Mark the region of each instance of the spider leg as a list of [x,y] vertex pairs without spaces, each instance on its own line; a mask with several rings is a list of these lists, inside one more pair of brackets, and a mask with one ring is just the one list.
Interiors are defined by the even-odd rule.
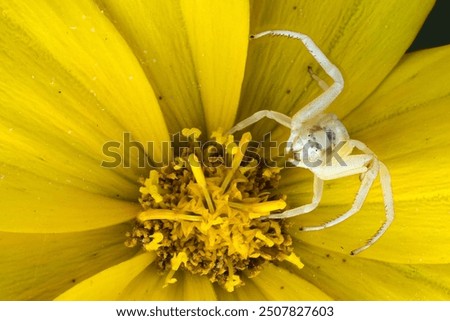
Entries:
[[[352,251],[351,254],[355,255],[363,251],[369,247],[377,241],[386,231],[392,223],[394,219],[394,207],[392,187],[390,173],[385,164],[377,160],[379,167],[379,177],[383,196],[385,211],[385,221],[378,230],[369,240],[365,245],[359,248]],[[375,155],[365,144],[359,141],[355,140],[351,140],[351,143],[357,148],[365,153]]]
[[377,160],[373,158],[373,163],[371,167],[364,173],[364,176],[357,194],[351,208],[345,213],[334,219],[323,224],[318,226],[304,227],[301,228],[302,231],[315,231],[324,229],[333,226],[342,222],[350,217],[354,214],[358,212],[362,206],[373,183],[378,173],[379,169],[379,164]]
[[269,35],[278,36],[282,36],[299,40],[303,43],[308,51],[325,71],[335,82],[318,97],[305,106],[292,117],[293,122],[299,125],[310,119],[324,111],[336,98],[341,92],[344,87],[344,79],[338,68],[334,65],[331,62],[314,42],[311,38],[304,34],[286,30],[269,30],[257,34],[253,36],[254,39]]
[[358,254],[366,249],[375,243],[386,231],[394,220],[394,212],[393,197],[391,183],[390,175],[388,170],[386,166],[381,162],[379,162],[380,170],[379,172],[382,191],[384,200],[386,220],[378,230],[369,240],[365,245],[352,251],[351,254],[354,255]]
[[379,173],[383,195],[385,206],[386,220],[375,234],[369,239],[365,245],[356,249],[351,252],[352,256],[358,254],[374,244],[386,231],[394,219],[394,210],[390,175],[387,168],[383,163],[379,161],[370,149],[360,141],[354,140],[349,141],[358,149],[369,155],[373,155],[372,163],[367,172],[363,173],[363,177],[361,185],[350,210],[333,220],[319,226],[307,227],[303,227],[301,231],[315,231],[324,229],[333,226],[342,222],[360,210],[375,179]]
[[330,86],[322,79],[313,72],[312,67],[308,66],[308,71],[313,79],[316,81],[323,91],[327,91]]
[[227,134],[231,134],[242,129],[247,127],[254,123],[255,123],[265,117],[272,119],[276,121],[287,128],[291,128],[291,121],[292,119],[288,116],[279,112],[268,110],[261,110],[248,117],[237,124],[228,131]]
[[[344,81],[341,73],[337,67],[333,64],[330,61],[317,45],[313,41],[310,37],[304,34],[285,30],[270,30],[251,36],[255,39],[268,35],[279,36],[283,36],[299,40],[303,43],[309,52],[324,70],[335,82],[319,96],[305,106],[292,117],[293,123],[299,125],[321,113],[330,105],[341,92],[344,86]],[[323,89],[324,88],[320,82],[319,83]]]
[[282,219],[291,217],[299,215],[306,214],[314,210],[319,204],[322,197],[323,187],[323,181],[316,175],[314,175],[313,192],[313,197],[311,203],[303,205],[299,207],[288,210],[281,213],[271,214],[266,218],[273,219]]
[[314,117],[324,111],[339,94],[342,90],[344,85],[344,81],[341,73],[337,67],[331,63],[325,55],[309,36],[300,33],[284,30],[270,30],[250,36],[255,39],[268,35],[279,36],[283,36],[302,41],[302,42],[314,58],[330,77],[335,81],[330,87],[321,79],[309,70],[313,79],[317,81],[319,85],[324,91],[320,96],[316,98],[299,111],[291,118],[281,113],[268,110],[259,111],[240,122],[228,131],[229,135],[248,126],[256,122],[265,117],[272,119],[284,126],[293,129],[291,124],[295,124],[299,126],[306,121]]

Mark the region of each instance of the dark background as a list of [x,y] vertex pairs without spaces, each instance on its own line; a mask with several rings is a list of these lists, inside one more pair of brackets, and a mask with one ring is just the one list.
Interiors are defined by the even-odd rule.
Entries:
[[418,35],[408,51],[413,51],[450,44],[450,0],[437,0],[435,6],[429,15]]

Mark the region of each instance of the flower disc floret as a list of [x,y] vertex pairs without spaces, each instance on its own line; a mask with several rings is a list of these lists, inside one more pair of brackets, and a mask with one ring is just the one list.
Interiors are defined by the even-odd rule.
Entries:
[[200,132],[196,129],[186,129],[181,133],[190,139],[190,147],[185,149],[169,165],[156,170],[151,170],[148,178],[142,181],[140,202],[144,210],[137,216],[136,225],[128,235],[127,246],[133,247],[140,244],[146,251],[155,251],[157,255],[157,264],[166,275],[165,286],[177,282],[174,276],[176,271],[183,270],[208,277],[211,282],[216,282],[229,292],[244,284],[243,275],[254,277],[260,272],[266,262],[275,262],[288,261],[301,268],[302,264],[293,252],[292,239],[287,233],[286,221],[265,219],[272,212],[286,208],[285,196],[276,192],[280,175],[280,167],[263,167],[264,163],[245,156],[251,137],[249,133],[244,134],[239,143],[235,143],[232,135],[225,136],[216,131],[212,137],[216,145],[213,153],[205,157],[205,151],[198,150]]

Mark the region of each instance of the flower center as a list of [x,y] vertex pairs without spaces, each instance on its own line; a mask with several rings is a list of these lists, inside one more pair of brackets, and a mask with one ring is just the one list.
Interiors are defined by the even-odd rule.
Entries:
[[265,262],[275,262],[288,261],[300,268],[304,266],[293,252],[292,239],[287,233],[286,221],[266,219],[272,211],[280,211],[286,207],[286,196],[277,193],[280,168],[263,166],[263,162],[248,156],[248,146],[251,140],[251,133],[245,133],[237,144],[232,135],[225,136],[218,132],[213,133],[212,138],[208,145],[200,149],[198,138],[201,132],[197,129],[183,129],[182,134],[188,138],[189,145],[168,166],[155,170],[151,170],[149,177],[142,182],[140,202],[144,210],[138,214],[135,226],[131,232],[127,233],[128,239],[126,245],[130,247],[140,245],[147,251],[155,251],[157,255],[157,264],[166,275],[165,286],[176,282],[175,273],[179,270],[187,270],[194,274],[202,275],[219,284],[229,292],[244,284],[242,276],[254,277],[261,271]]

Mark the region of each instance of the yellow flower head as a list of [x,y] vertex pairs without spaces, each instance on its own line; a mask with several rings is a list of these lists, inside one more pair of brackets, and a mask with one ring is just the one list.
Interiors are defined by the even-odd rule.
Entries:
[[[234,144],[232,135],[226,136],[214,133],[216,144],[203,151],[196,146],[199,131],[185,130],[182,132],[190,139],[191,146],[183,151],[181,155],[168,165],[158,170],[150,170],[150,177],[143,182],[140,201],[144,209],[137,217],[138,223],[129,235],[128,246],[133,247],[140,243],[148,251],[156,251],[158,259],[158,266],[167,272],[166,285],[177,281],[173,276],[177,270],[181,268],[194,274],[206,276],[212,282],[216,282],[230,292],[243,283],[241,276],[244,272],[251,277],[257,275],[265,262],[295,261],[297,266],[301,268],[301,264],[293,252],[291,237],[287,233],[284,221],[260,220],[274,211],[285,209],[286,204],[281,195],[276,194],[280,168],[265,168],[256,159],[244,160],[245,153],[251,138],[250,133],[245,133],[238,144]],[[223,145],[217,142],[231,142]]]
[[[448,133],[450,53],[449,46],[403,55],[432,7],[433,1],[375,1],[341,0],[326,2],[307,0],[272,1],[268,0],[91,1],[0,1],[0,243],[0,300],[311,300],[450,299],[450,237],[448,170],[450,166]],[[311,37],[343,74],[345,89],[326,111],[338,115],[351,137],[366,143],[390,169],[396,209],[395,221],[383,237],[363,253],[350,257],[349,252],[370,237],[384,219],[383,197],[377,181],[360,211],[343,223],[320,231],[304,232],[300,227],[321,225],[347,211],[360,184],[358,175],[325,182],[321,203],[313,213],[277,221],[267,216],[310,203],[314,184],[310,170],[298,168],[262,167],[245,158],[249,140],[262,141],[267,132],[275,142],[285,141],[291,132],[272,120],[261,120],[233,138],[223,133],[259,110],[273,110],[291,117],[322,92],[316,81],[332,82],[305,48],[292,39],[267,37],[249,42],[249,34],[281,29],[304,33]],[[219,161],[220,167],[203,162],[193,143],[202,143],[208,136],[218,146],[233,146],[230,153],[216,153],[210,162]],[[193,144],[177,156],[167,153],[166,143],[179,131]]]

